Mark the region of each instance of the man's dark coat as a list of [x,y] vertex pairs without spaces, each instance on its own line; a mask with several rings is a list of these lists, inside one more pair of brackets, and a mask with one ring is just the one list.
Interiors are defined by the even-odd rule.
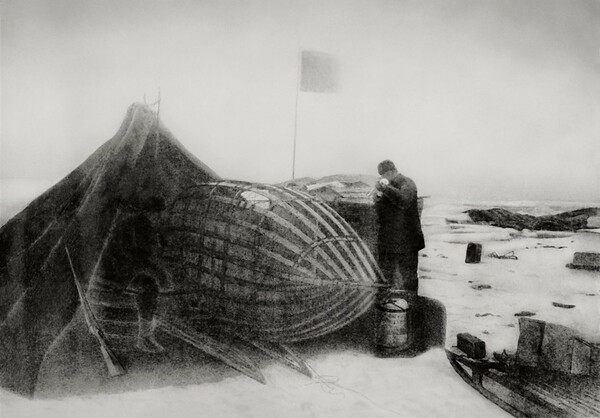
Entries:
[[379,253],[416,253],[425,246],[418,209],[417,198],[417,188],[414,182],[409,178],[398,173],[382,191],[382,195],[375,203],[379,221],[378,248]]

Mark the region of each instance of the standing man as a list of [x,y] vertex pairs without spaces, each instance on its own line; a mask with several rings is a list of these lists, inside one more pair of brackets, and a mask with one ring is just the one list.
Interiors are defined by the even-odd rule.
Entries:
[[416,297],[418,289],[418,251],[425,247],[424,239],[421,226],[417,200],[417,187],[411,179],[400,174],[391,160],[384,160],[378,166],[378,173],[382,177],[377,186],[377,192],[374,198],[379,223],[378,238],[378,261],[386,280],[393,288],[413,292]]

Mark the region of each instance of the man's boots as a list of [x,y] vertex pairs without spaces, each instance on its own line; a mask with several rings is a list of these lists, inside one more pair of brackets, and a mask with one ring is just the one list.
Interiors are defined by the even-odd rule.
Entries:
[[156,340],[154,334],[155,326],[156,326],[153,320],[149,320],[139,317],[138,323],[139,327],[138,336],[136,346],[139,349],[151,353],[155,353],[164,351],[164,349]]

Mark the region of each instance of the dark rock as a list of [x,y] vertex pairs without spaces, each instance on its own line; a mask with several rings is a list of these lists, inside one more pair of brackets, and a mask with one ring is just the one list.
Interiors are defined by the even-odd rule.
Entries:
[[596,271],[600,271],[600,253],[596,252],[575,252],[573,256],[573,262],[567,265],[567,267],[577,269],[582,269]]
[[569,304],[565,304],[557,302],[552,302],[552,304],[553,306],[562,308],[567,309],[571,309],[575,307],[576,305]]
[[561,231],[573,231],[587,227],[587,219],[592,216],[598,216],[600,213],[600,208],[591,207],[560,213],[556,215],[537,216],[514,213],[502,208],[482,209],[473,209],[465,211],[474,222],[480,222],[504,228],[512,228],[520,231],[524,229],[534,230]]
[[522,312],[515,313],[514,316],[521,317],[525,317],[534,316],[537,314],[529,311],[520,311]]

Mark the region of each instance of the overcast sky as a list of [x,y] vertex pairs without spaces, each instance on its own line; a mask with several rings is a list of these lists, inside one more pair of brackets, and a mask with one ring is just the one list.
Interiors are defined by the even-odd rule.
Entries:
[[161,120],[189,150],[223,177],[277,183],[291,177],[299,50],[308,49],[334,54],[340,61],[341,92],[329,94],[301,92],[298,96],[296,177],[345,173],[376,174],[376,163],[389,157],[403,173],[415,179],[422,195],[444,195],[472,199],[531,199],[600,201],[600,2],[572,0],[456,1],[313,0],[225,0],[169,1],[147,0],[2,0],[1,45],[1,176],[4,185],[10,179],[60,180],[116,132],[130,103],[155,99],[159,88],[162,94]]

